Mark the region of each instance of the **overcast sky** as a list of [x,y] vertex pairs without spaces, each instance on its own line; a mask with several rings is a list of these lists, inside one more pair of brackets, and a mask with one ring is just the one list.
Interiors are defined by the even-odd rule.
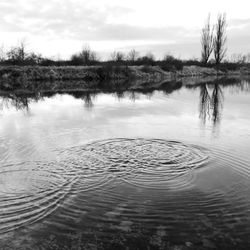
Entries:
[[99,53],[103,58],[108,56],[114,50],[128,51],[133,47],[142,54],[152,51],[158,58],[168,53],[185,58],[200,57],[200,32],[208,13],[211,13],[211,18],[213,22],[219,12],[227,13],[228,26],[227,30],[228,40],[228,54],[237,53],[250,53],[250,5],[249,0],[239,0],[235,1],[223,0],[156,0],[152,1],[144,0],[31,0],[0,0],[0,43],[7,47],[13,45],[24,39],[29,49],[41,53],[45,56],[66,58],[78,51],[86,44]]

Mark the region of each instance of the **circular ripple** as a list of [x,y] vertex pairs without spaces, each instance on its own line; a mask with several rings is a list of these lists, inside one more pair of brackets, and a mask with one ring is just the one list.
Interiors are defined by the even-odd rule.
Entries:
[[5,165],[0,168],[0,233],[5,233],[43,218],[56,209],[60,203],[69,192],[73,183],[76,181],[76,177],[70,175],[71,169],[69,164],[62,164],[58,162],[49,163],[35,162],[35,163],[28,162],[11,165]]
[[195,177],[194,169],[202,166],[208,161],[208,155],[203,148],[172,141],[141,139],[114,139],[112,140],[99,141],[80,147],[75,147],[69,150],[62,152],[63,156],[66,152],[66,158],[70,159],[71,164],[78,166],[86,178],[80,180],[84,181],[84,188],[89,188],[100,185],[113,178],[119,178],[127,183],[145,188],[157,188],[164,189],[169,188],[178,189],[190,187]]
[[195,146],[187,145],[179,142],[160,140],[134,139],[114,139],[112,140],[99,141],[79,147],[75,147],[59,152],[58,161],[50,162],[28,162],[9,165],[5,165],[0,168],[0,233],[5,233],[20,227],[40,220],[55,210],[62,202],[66,195],[81,194],[81,192],[96,189],[102,187],[114,179],[123,181],[129,184],[145,188],[160,189],[186,189],[192,186],[193,181],[195,177],[195,169],[204,165],[207,161],[208,157],[204,149]]

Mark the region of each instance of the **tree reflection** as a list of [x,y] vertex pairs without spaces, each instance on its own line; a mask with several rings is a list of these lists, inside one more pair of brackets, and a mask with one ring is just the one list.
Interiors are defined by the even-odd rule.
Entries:
[[218,124],[220,122],[221,114],[223,106],[223,99],[224,99],[222,90],[218,82],[213,85],[213,89],[211,95],[209,93],[207,88],[207,84],[204,84],[200,86],[200,119],[202,120],[203,124],[206,124],[207,120],[212,120],[214,126]]
[[199,117],[205,125],[207,118],[209,119],[210,115],[210,105],[211,99],[208,92],[206,84],[200,86],[200,113]]
[[24,110],[28,111],[29,109],[29,104],[31,100],[30,98],[24,95],[9,94],[7,95],[2,96],[1,101],[1,105],[0,103],[1,109],[8,108],[8,109],[13,107],[17,110]]
[[120,101],[123,99],[124,99],[125,95],[125,92],[122,90],[117,90],[115,93],[115,95],[119,102]]
[[92,94],[88,92],[86,92],[85,95],[83,95],[84,104],[85,108],[90,109],[92,109],[94,106],[93,100],[95,96],[96,95],[92,93]]
[[93,98],[94,99],[96,95],[96,93],[92,92],[85,91],[87,92],[81,91],[76,91],[68,94],[71,94],[74,98],[78,99],[82,99],[84,102],[84,107],[87,109],[92,109],[94,106]]
[[211,102],[212,112],[212,120],[214,125],[216,125],[220,120],[221,116],[221,112],[223,105],[223,99],[224,99],[222,90],[218,83],[217,82],[214,86],[214,88],[212,94]]
[[133,102],[135,102],[138,98],[139,100],[139,98],[135,91],[134,92],[133,90],[129,92],[129,99]]

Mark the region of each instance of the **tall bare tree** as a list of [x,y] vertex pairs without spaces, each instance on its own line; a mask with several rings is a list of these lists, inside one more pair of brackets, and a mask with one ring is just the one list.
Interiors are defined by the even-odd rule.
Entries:
[[215,27],[215,34],[213,40],[213,46],[214,56],[215,62],[217,65],[221,63],[221,62],[225,57],[227,49],[226,48],[226,40],[227,42],[226,29],[227,25],[226,20],[226,15],[224,14],[219,14],[217,20]]
[[210,56],[213,50],[213,32],[214,28],[210,26],[210,15],[209,15],[202,30],[201,35],[201,61],[205,64],[207,64]]

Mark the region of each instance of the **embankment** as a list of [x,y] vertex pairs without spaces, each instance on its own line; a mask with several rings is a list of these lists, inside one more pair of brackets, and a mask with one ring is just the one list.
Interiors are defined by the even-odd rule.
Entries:
[[158,66],[120,66],[107,65],[103,66],[86,66],[52,67],[30,66],[17,67],[17,66],[0,67],[0,89],[10,91],[20,89],[34,90],[41,89],[41,90],[46,89],[51,90],[63,88],[65,89],[70,88],[91,88],[101,86],[106,82],[110,82],[115,85],[121,85],[126,82],[132,81],[137,83],[144,82],[156,82],[178,80],[187,77],[225,76],[230,75],[234,76],[244,74],[250,74],[250,70],[247,69],[235,71],[219,71],[213,68],[209,68],[194,66],[186,66],[180,71],[176,71],[168,72],[163,70]]

